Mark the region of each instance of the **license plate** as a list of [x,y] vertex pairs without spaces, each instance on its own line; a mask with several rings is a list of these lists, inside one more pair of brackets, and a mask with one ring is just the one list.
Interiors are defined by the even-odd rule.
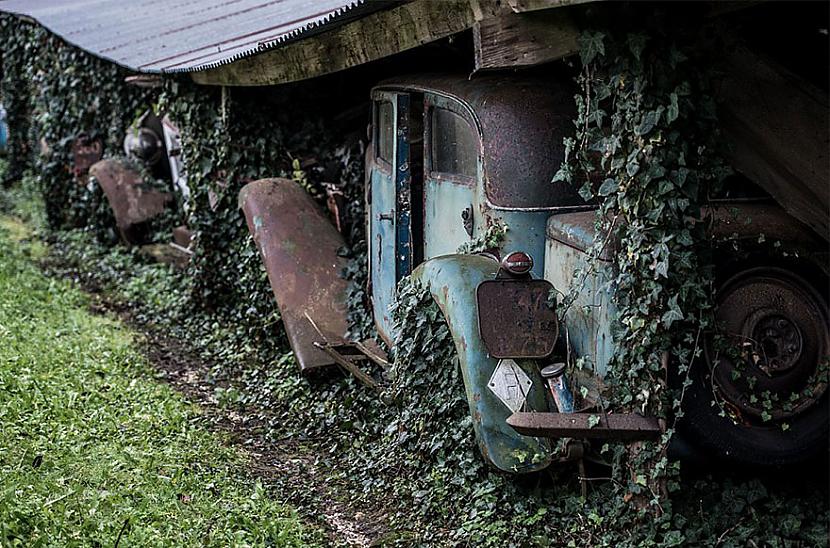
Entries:
[[495,358],[543,358],[552,354],[558,335],[558,324],[555,309],[547,304],[553,286],[545,280],[490,280],[481,283],[477,289],[477,298],[480,335],[489,354]]

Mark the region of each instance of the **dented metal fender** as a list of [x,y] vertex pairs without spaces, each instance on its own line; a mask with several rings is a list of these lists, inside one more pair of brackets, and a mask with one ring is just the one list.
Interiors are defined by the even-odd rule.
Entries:
[[348,326],[346,303],[347,282],[339,275],[347,263],[337,252],[344,244],[342,237],[307,192],[294,181],[274,178],[254,181],[244,186],[239,195],[239,205],[243,209],[249,229],[259,249],[292,349],[303,372],[336,362],[317,345],[343,342]]
[[[428,260],[413,270],[412,277],[428,288],[447,321],[457,352],[473,423],[477,443],[485,459],[495,467],[512,473],[527,473],[545,468],[553,460],[549,440],[519,434],[506,423],[507,419],[513,412],[490,388],[491,379],[501,360],[489,357],[479,333],[476,290],[482,281],[495,279],[500,264],[491,258],[479,255],[447,255]],[[547,411],[547,403],[543,381],[535,362],[530,360],[508,360],[523,371],[529,381],[529,386],[520,381],[515,388],[525,393],[524,411]]]
[[114,159],[106,159],[97,162],[89,168],[89,175],[95,178],[102,189],[111,208],[118,230],[123,241],[128,244],[140,244],[144,239],[143,225],[152,219],[161,215],[173,200],[172,194],[153,189],[144,184],[141,175],[129,165]]

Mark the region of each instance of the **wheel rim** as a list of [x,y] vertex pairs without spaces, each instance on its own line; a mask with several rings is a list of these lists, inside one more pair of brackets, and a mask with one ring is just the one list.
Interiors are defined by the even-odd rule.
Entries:
[[768,424],[772,421],[784,421],[801,414],[814,407],[827,389],[830,346],[829,312],[826,301],[801,277],[789,271],[777,268],[754,268],[738,274],[725,283],[719,292],[716,319],[719,335],[708,340],[705,351],[710,371],[709,375],[715,400],[736,422],[746,425]]

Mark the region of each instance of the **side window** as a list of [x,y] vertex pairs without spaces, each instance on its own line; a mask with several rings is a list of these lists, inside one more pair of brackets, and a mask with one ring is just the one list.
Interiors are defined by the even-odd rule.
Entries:
[[477,174],[477,162],[479,150],[478,135],[467,121],[459,115],[449,110],[437,107],[432,109],[431,116],[431,171],[436,172],[474,178]]
[[376,102],[376,134],[375,136],[377,145],[376,156],[390,165],[392,162],[394,151],[394,111],[392,103],[387,101]]

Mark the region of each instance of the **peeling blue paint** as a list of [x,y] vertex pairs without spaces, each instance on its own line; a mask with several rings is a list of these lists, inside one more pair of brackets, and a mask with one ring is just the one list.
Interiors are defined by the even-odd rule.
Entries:
[[[499,360],[489,357],[479,334],[476,294],[476,287],[483,281],[494,278],[498,270],[498,262],[480,255],[450,255],[428,260],[415,269],[412,276],[427,286],[446,318],[456,347],[475,433],[484,457],[492,464],[501,470],[520,473],[531,472],[545,468],[553,460],[549,440],[521,435],[507,425],[506,420],[513,412],[487,387]],[[535,361],[517,360],[518,365],[531,379],[532,385],[528,393],[525,406],[528,411],[548,411],[546,390]]]

